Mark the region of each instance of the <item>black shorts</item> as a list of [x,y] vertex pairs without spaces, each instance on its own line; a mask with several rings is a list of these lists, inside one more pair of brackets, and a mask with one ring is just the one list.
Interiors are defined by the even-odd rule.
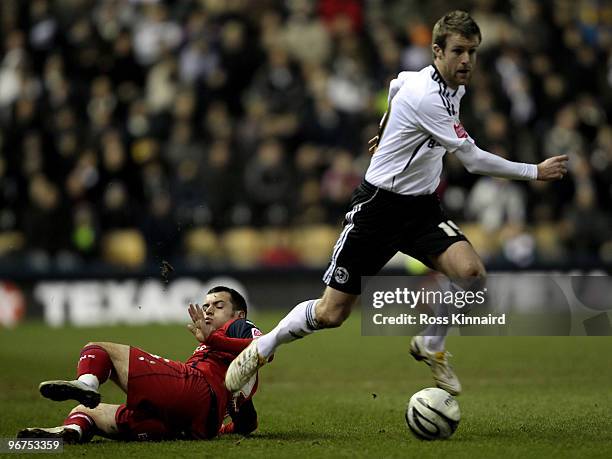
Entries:
[[419,260],[431,267],[429,256],[438,255],[457,241],[468,241],[458,227],[446,215],[442,209],[437,195],[406,196],[381,189],[364,181],[353,193],[351,201],[351,209],[345,216],[344,227],[334,247],[331,260],[323,277],[325,284],[345,293],[361,294],[361,276],[375,276],[391,258],[399,251]]

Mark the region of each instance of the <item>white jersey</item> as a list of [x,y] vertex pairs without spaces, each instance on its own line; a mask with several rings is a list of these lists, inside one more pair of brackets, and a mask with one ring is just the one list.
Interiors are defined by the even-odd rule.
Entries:
[[448,88],[437,69],[431,65],[418,72],[402,72],[390,84],[388,101],[389,108],[381,123],[381,132],[377,147],[366,173],[365,179],[370,183],[382,189],[405,195],[421,195],[434,193],[439,183],[443,165],[443,157],[447,151],[452,153],[462,146],[464,142],[474,142],[466,132],[459,120],[460,101],[465,92],[464,85],[455,90]]

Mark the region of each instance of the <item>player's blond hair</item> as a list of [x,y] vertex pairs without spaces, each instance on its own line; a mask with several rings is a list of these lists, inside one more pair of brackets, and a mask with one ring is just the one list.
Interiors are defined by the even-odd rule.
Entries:
[[[455,33],[467,38],[477,36],[480,44],[482,38],[479,26],[466,11],[456,10],[448,13],[437,21],[433,28],[432,35],[432,45],[437,44],[443,50],[445,50],[447,38],[450,34]],[[433,59],[435,59],[435,55],[432,50]]]

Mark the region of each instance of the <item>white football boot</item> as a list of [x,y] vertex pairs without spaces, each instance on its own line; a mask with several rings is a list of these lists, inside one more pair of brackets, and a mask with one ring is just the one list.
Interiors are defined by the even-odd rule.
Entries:
[[81,439],[81,433],[76,429],[65,426],[59,426],[57,427],[48,427],[50,428],[36,427],[23,429],[17,433],[17,438],[38,438],[61,439],[66,443],[70,444],[79,443]]
[[258,340],[253,340],[231,363],[226,373],[225,380],[226,387],[230,392],[235,393],[251,382],[252,378],[256,375],[258,370],[267,362],[267,359],[261,356],[258,352],[256,344]]
[[72,380],[68,381],[62,380],[54,380],[40,383],[39,388],[41,394],[46,398],[56,401],[75,400],[89,408],[95,408],[100,402],[101,397],[98,391],[94,389],[90,386],[78,380]]
[[431,369],[433,377],[438,387],[446,391],[452,395],[459,395],[462,389],[461,384],[448,361],[448,357],[452,356],[448,351],[431,352],[426,349],[423,336],[416,336],[412,338],[410,345],[410,354],[418,361],[424,361]]

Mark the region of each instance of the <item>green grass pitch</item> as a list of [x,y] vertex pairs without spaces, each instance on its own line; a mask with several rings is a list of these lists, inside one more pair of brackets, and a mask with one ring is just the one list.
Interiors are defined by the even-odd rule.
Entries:
[[[412,393],[433,385],[428,368],[408,357],[408,338],[388,337],[361,337],[359,325],[359,314],[355,314],[341,329],[324,331],[281,349],[273,363],[262,370],[260,389],[255,399],[260,425],[258,432],[247,438],[234,435],[203,442],[122,443],[98,439],[87,445],[66,446],[62,457],[201,457],[269,458],[274,457],[450,457],[610,457],[612,449],[612,342],[609,338],[564,337],[554,338],[484,337],[456,337],[449,339],[448,348],[455,355],[453,362],[464,386],[464,394],[458,397],[463,417],[455,435],[448,441],[425,442],[415,439],[407,429],[403,418],[405,405]],[[80,347],[88,341],[112,341],[137,345],[148,351],[165,357],[185,360],[195,347],[192,336],[181,326],[112,327],[85,329],[68,328],[50,329],[39,324],[28,324],[12,330],[0,330],[0,438],[13,437],[21,427],[59,425],[73,402],[56,403],[43,399],[36,390],[40,380],[73,377]],[[123,395],[110,383],[102,387],[103,401],[120,403]],[[279,313],[252,317],[263,330],[268,330],[280,317]]]

